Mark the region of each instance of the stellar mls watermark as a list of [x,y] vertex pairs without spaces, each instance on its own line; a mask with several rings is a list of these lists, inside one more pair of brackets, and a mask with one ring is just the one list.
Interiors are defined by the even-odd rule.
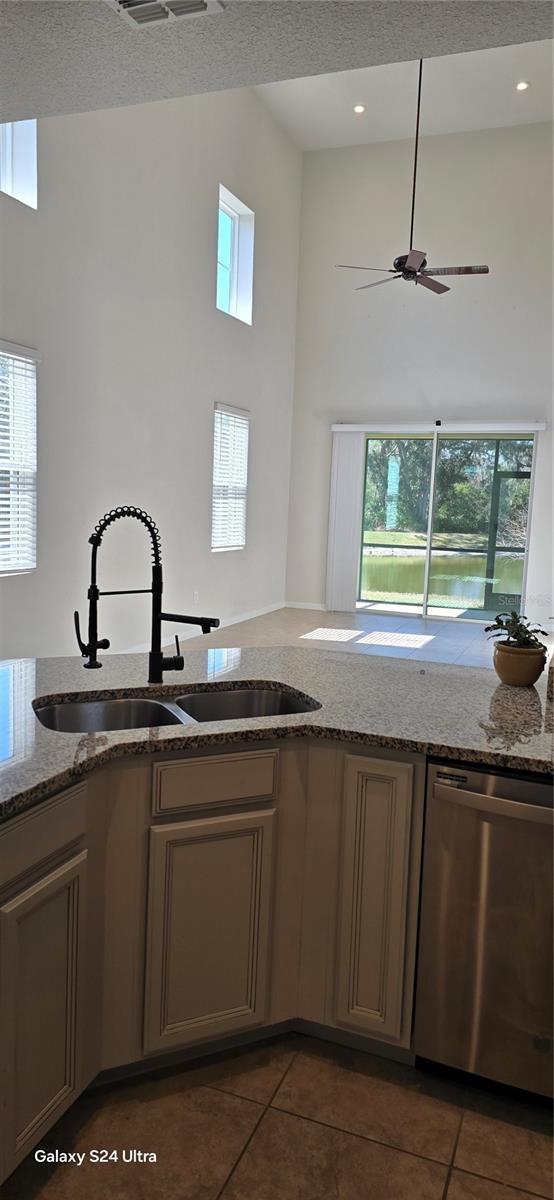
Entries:
[[133,1148],[120,1150],[112,1149],[92,1149],[85,1151],[69,1151],[55,1150],[49,1151],[39,1148],[34,1153],[35,1161],[43,1164],[70,1164],[81,1167],[86,1163],[93,1163],[97,1164],[106,1163],[157,1163],[157,1156],[154,1152]]

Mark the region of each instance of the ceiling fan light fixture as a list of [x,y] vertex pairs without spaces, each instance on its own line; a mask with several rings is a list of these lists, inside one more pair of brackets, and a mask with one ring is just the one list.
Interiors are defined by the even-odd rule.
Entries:
[[521,92],[528,90],[529,86],[528,82],[524,80],[519,80],[516,85],[516,91]]
[[[413,169],[409,251],[394,258],[392,268],[379,268],[357,264],[335,264],[341,268],[377,272],[390,277],[359,286],[356,290],[366,290],[400,278],[407,282],[421,285],[425,289],[438,295],[447,293],[451,288],[432,276],[444,276],[488,274],[490,269],[486,264],[445,267],[428,267],[426,251],[415,249],[413,242],[420,124],[423,59],[419,59],[419,66]],[[366,110],[364,105],[357,104],[353,106],[354,113],[361,113]],[[521,81],[524,87],[528,86],[525,82]]]

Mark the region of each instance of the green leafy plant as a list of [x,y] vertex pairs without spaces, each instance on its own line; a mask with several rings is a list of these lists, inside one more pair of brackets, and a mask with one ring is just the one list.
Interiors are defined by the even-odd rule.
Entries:
[[546,647],[536,635],[540,634],[547,637],[547,632],[538,626],[531,627],[529,619],[513,610],[509,612],[503,612],[496,615],[494,623],[485,627],[485,632],[490,633],[490,637],[502,637],[504,644],[525,649],[535,649],[540,648],[546,651]]

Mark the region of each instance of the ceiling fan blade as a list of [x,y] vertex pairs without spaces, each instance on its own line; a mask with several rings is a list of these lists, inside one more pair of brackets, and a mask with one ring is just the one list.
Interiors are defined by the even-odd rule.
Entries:
[[375,271],[381,273],[395,273],[393,269],[381,268],[376,268],[372,267],[348,264],[335,264],[335,268]]
[[387,280],[385,279],[356,288],[355,290],[366,290],[373,287],[390,282],[394,281],[396,279],[401,278],[401,274],[395,274],[392,279]]
[[422,285],[428,289],[438,294],[441,294],[450,290],[450,288],[432,279],[428,278],[422,274],[419,274],[416,279],[416,283]]
[[420,274],[435,276],[442,275],[455,275],[484,274],[489,273],[489,267],[486,265],[476,265],[472,266],[454,266],[435,268],[424,268]]
[[415,271],[419,271],[426,257],[426,252],[414,249],[410,249],[405,265],[405,269]]

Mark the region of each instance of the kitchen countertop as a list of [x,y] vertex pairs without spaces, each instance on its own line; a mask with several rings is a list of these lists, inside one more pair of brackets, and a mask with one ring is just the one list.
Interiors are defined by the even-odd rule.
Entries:
[[[515,688],[500,684],[493,670],[374,656],[370,658],[331,651],[280,647],[272,648],[215,648],[185,652],[184,671],[167,675],[164,685],[147,685],[147,654],[105,656],[101,672],[85,671],[80,657],[17,660],[0,663],[0,823],[40,802],[99,765],[122,756],[196,748],[239,741],[295,736],[339,739],[373,747],[384,747],[541,774],[552,770],[552,702],[546,700],[546,671],[535,688]],[[41,726],[31,702],[145,694],[176,697],[196,685],[227,688],[238,681],[274,682],[294,688],[321,702],[319,710],[300,714],[91,734],[57,733]]]

